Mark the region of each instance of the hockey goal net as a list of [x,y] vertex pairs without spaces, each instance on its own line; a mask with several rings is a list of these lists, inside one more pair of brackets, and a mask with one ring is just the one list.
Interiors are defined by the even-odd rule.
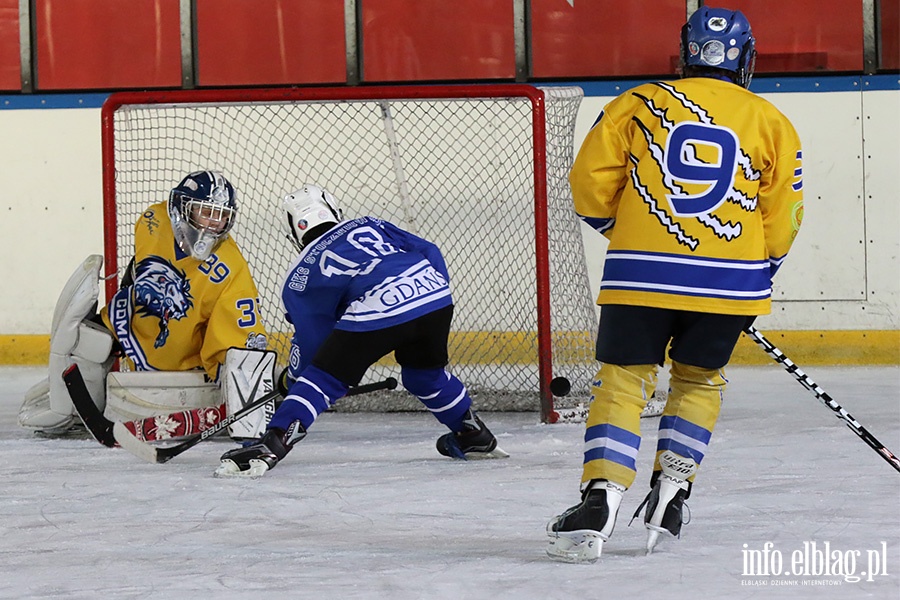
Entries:
[[[537,88],[524,85],[335,88],[212,90],[112,94],[102,109],[106,273],[120,277],[133,252],[133,226],[146,205],[167,199],[170,189],[191,170],[220,169],[238,189],[239,217],[232,233],[248,261],[259,288],[261,311],[280,362],[287,359],[291,330],[281,314],[280,284],[295,252],[280,230],[281,196],[310,181],[333,191],[347,216],[379,216],[436,243],[446,256],[456,306],[450,343],[451,369],[469,388],[476,406],[483,410],[541,410],[543,420],[554,420],[554,402],[549,381],[560,376],[572,383],[571,394],[555,401],[557,407],[585,401],[594,372],[593,341],[597,318],[589,286],[579,222],[573,211],[567,177],[573,158],[573,133],[582,91],[573,87]],[[358,396],[337,406],[381,410],[419,408],[413,396],[400,391],[374,396]],[[364,382],[399,375],[399,369],[389,356],[369,371]],[[115,291],[119,277],[109,277],[107,296]]]

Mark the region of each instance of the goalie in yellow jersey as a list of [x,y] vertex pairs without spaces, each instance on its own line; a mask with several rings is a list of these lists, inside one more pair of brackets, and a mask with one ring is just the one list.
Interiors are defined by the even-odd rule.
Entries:
[[651,552],[661,535],[679,536],[682,525],[682,510],[716,423],[726,382],[723,370],[743,329],[758,315],[770,313],[771,279],[790,249],[802,219],[801,144],[793,125],[772,104],[748,91],[757,51],[749,22],[740,11],[702,7],[690,16],[681,33],[682,79],[639,85],[609,102],[586,137],[569,175],[578,216],[609,239],[598,302],[602,307],[595,354],[601,365],[592,386],[592,401],[586,425],[581,502],[548,523],[550,557],[575,562],[596,560],[612,532],[623,493],[635,480],[640,442],[640,414],[657,385],[657,367],[664,362],[667,345],[671,362],[668,402],[661,418],[650,492],[640,508],[648,534],[647,550]]
[[69,279],[57,303],[52,322],[48,379],[29,389],[19,415],[19,425],[49,435],[65,433],[77,420],[73,405],[61,374],[73,364],[77,364],[92,398],[102,412],[106,406],[106,376],[115,357],[127,361],[133,371],[179,371],[202,370],[209,381],[217,381],[229,347],[265,350],[266,333],[258,308],[258,292],[244,256],[229,234],[238,213],[237,196],[233,185],[220,173],[213,171],[190,172],[171,192],[169,200],[148,206],[135,226],[134,256],[117,293],[96,314],[102,256],[90,256]]

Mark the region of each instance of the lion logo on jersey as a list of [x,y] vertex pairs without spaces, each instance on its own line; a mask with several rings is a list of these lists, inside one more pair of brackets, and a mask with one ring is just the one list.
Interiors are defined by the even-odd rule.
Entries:
[[170,320],[179,320],[185,317],[193,304],[190,292],[190,284],[184,272],[177,270],[168,262],[157,256],[150,256],[138,262],[135,268],[135,278],[133,287],[135,304],[138,314],[145,317],[155,317],[159,319],[159,333],[154,343],[154,347],[159,348],[165,344],[169,333],[168,325]]

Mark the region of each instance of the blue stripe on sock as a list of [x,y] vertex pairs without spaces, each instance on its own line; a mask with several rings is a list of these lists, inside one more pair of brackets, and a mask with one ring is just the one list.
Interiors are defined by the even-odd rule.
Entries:
[[661,417],[659,426],[659,430],[670,429],[677,431],[704,444],[708,444],[712,435],[710,431],[680,417],[670,415]]
[[625,429],[609,424],[602,424],[600,425],[591,426],[586,429],[584,440],[587,442],[594,439],[603,438],[607,438],[636,448],[640,447],[641,437]]
[[584,463],[586,464],[591,461],[603,459],[611,461],[636,471],[636,463],[633,458],[605,447],[594,448],[584,453]]
[[665,450],[670,450],[679,456],[692,458],[699,465],[704,457],[704,453],[669,438],[662,438],[658,441],[657,448],[657,452]]

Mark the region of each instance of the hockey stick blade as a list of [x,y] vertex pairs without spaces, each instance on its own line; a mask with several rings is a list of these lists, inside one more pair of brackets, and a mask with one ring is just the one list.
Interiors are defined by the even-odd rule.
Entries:
[[[115,441],[124,449],[136,456],[148,462],[157,463],[165,463],[203,441],[215,435],[225,429],[231,424],[258,409],[271,400],[281,396],[277,391],[273,391],[245,406],[240,410],[222,420],[200,433],[176,445],[165,447],[158,447],[139,439],[122,423],[115,423],[112,430]],[[353,387],[348,392],[348,396],[383,390],[391,390],[396,388],[398,383],[395,378],[390,377],[385,380]]]
[[777,363],[779,364],[801,384],[826,406],[868,445],[896,470],[900,473],[900,459],[896,456],[857,421],[840,405],[836,402],[814,381],[773,344],[758,330],[754,326],[749,326],[743,331]]
[[77,364],[73,364],[65,370],[62,376],[75,409],[87,429],[95,440],[108,447],[115,447],[116,440],[113,434],[113,422],[106,419],[100,411],[92,398]]

